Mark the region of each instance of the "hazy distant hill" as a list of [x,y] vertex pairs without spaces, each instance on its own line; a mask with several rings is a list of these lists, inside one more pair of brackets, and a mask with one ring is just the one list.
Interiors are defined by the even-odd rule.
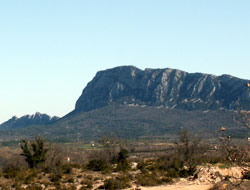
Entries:
[[46,114],[42,114],[38,112],[32,115],[26,115],[19,118],[15,116],[14,116],[9,120],[5,122],[0,125],[0,129],[10,130],[14,130],[32,125],[44,125],[51,124],[58,120],[60,118],[55,116],[53,117],[52,117]]
[[243,80],[238,78],[227,75],[218,76],[199,73],[189,73],[174,69],[149,69],[141,70],[132,66],[123,66],[98,72],[92,81],[88,83],[87,87],[83,90],[82,94],[76,103],[75,112],[88,111],[100,108],[109,104],[112,102],[118,102],[125,105],[132,104],[155,106],[162,106],[170,108],[176,108],[188,110],[214,110],[222,108],[229,109],[237,109],[239,100],[241,105],[245,109],[250,110],[250,91],[247,89],[246,84],[247,80]]

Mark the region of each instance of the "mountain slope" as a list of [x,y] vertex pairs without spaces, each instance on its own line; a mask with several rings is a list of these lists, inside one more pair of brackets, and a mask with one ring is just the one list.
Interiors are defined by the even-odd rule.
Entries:
[[120,138],[136,139],[141,138],[163,138],[174,139],[180,132],[182,128],[186,128],[191,132],[200,136],[203,138],[217,138],[218,132],[223,125],[227,128],[226,134],[227,133],[233,137],[246,137],[247,135],[246,130],[237,123],[234,118],[238,115],[235,111],[219,110],[206,111],[196,110],[189,111],[180,109],[168,109],[164,107],[156,106],[141,106],[121,105],[114,103],[93,111],[76,113],[59,120],[54,124],[43,126],[31,126],[14,131],[14,133],[5,133],[4,137],[12,136],[8,138],[30,138],[38,134],[50,140],[63,142],[74,141],[88,141],[102,138],[104,136],[112,136]]
[[46,114],[42,114],[38,112],[32,115],[26,115],[19,118],[15,116],[14,116],[9,120],[5,122],[0,125],[0,129],[10,130],[14,130],[32,125],[44,125],[51,124],[58,120],[60,118],[55,116],[53,117],[52,117]]
[[158,106],[160,105],[171,108],[177,108],[191,110],[215,110],[220,108],[231,109],[237,109],[239,100],[242,108],[250,110],[250,93],[245,85],[247,81],[227,75],[217,76],[199,73],[188,73],[183,71],[172,69],[149,69],[141,70],[132,66],[123,66],[98,72],[92,81],[88,83],[87,87],[83,91],[79,99],[77,100],[74,112],[84,112],[89,111],[103,107],[115,101],[121,104],[134,104],[154,106]]

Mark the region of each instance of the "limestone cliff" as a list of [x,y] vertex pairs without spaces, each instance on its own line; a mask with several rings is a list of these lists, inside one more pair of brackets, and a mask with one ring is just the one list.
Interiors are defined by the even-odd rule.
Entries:
[[83,90],[82,94],[76,103],[75,112],[85,112],[103,107],[113,102],[117,102],[120,104],[137,105],[145,105],[162,106],[170,108],[178,108],[190,110],[212,110],[224,108],[225,109],[237,109],[238,103],[245,109],[250,110],[250,91],[246,86],[247,80],[240,79],[229,75],[216,76],[214,75],[198,73],[190,73],[179,70],[167,68],[165,69],[149,69],[141,70],[132,66],[123,66],[98,72],[92,81],[88,83],[87,87]]

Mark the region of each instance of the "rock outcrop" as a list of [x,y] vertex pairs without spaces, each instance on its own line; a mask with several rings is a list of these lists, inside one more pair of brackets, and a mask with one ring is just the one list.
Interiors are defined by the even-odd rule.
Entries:
[[10,130],[13,129],[17,129],[25,127],[32,125],[44,125],[51,124],[58,120],[60,118],[56,116],[52,117],[46,114],[42,114],[38,112],[32,115],[26,115],[19,118],[15,116],[12,117],[12,118],[5,122],[0,125],[0,129],[6,129]]
[[113,102],[117,102],[120,104],[158,106],[162,106],[170,108],[177,108],[189,110],[208,110],[222,109],[236,110],[239,104],[245,109],[250,110],[250,89],[246,86],[247,80],[240,79],[229,75],[225,75],[217,76],[208,74],[196,73],[190,73],[179,70],[167,68],[165,69],[149,69],[141,70],[132,66],[123,66],[98,72],[92,81],[88,83],[87,87],[83,91],[79,99],[77,100],[74,112],[84,112],[89,111],[103,107]]

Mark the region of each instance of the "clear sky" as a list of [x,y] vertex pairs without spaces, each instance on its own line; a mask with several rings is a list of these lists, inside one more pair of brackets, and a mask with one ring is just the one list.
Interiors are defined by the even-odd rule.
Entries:
[[45,113],[52,115],[62,116],[74,109],[75,102],[88,82],[93,78],[97,71],[122,65],[133,65],[139,68],[174,68],[192,72],[210,73],[215,75],[228,74],[250,80],[250,0],[244,0],[100,0],[0,0],[0,119],[0,124],[14,115],[20,116],[37,112]]

